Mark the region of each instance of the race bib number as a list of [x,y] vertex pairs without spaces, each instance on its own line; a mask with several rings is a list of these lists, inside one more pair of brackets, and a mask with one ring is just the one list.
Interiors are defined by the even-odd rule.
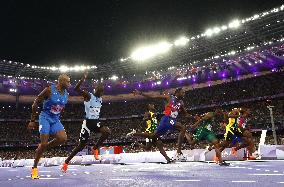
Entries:
[[153,118],[153,123],[156,124],[158,123],[156,118]]
[[90,115],[95,116],[99,116],[100,112],[100,107],[93,107],[95,108],[90,108]]
[[212,125],[207,125],[207,129],[210,131],[212,131]]
[[174,120],[170,120],[170,124],[173,125],[175,124],[175,121]]
[[51,113],[56,114],[62,113],[61,112],[63,108],[63,106],[57,105],[52,105],[50,111]]
[[178,111],[174,111],[174,113],[172,110],[170,117],[175,118],[177,118],[178,114]]

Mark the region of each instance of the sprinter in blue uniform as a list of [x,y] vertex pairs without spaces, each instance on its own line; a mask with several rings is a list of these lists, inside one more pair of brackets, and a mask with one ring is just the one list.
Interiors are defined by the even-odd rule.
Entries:
[[[70,85],[70,78],[64,74],[59,76],[58,80],[58,84],[53,84],[42,91],[37,97],[34,102],[32,106],[32,111],[31,120],[28,125],[28,129],[33,130],[36,126],[35,120],[38,114],[38,107],[43,101],[43,107],[41,112],[39,116],[39,126],[40,140],[41,142],[36,150],[36,153],[34,163],[31,174],[32,179],[38,179],[38,173],[37,166],[40,159],[44,151],[45,151],[49,148],[60,145],[66,142],[67,138],[64,128],[60,120],[60,115],[64,108],[68,100],[68,95],[67,89]],[[54,136],[54,139],[52,141],[48,142],[49,136]]]
[[81,85],[87,77],[87,76],[86,72],[80,81],[79,81],[75,87],[75,90],[82,95],[84,99],[85,111],[86,117],[85,115],[85,119],[83,122],[81,131],[80,135],[79,144],[74,148],[69,156],[65,161],[63,164],[62,169],[61,167],[62,172],[66,172],[68,168],[68,165],[71,159],[79,152],[85,147],[88,142],[91,132],[97,133],[101,133],[101,136],[98,141],[93,147],[93,151],[96,159],[100,159],[98,157],[98,151],[103,142],[105,141],[110,134],[110,130],[108,127],[104,126],[101,125],[99,120],[101,107],[102,107],[102,96],[104,92],[104,88],[102,84],[98,84],[95,88],[93,93],[83,90],[79,89]]

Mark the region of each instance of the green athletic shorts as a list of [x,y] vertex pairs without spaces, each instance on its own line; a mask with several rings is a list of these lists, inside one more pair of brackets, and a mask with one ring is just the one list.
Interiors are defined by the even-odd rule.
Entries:
[[196,132],[193,135],[194,139],[197,141],[206,140],[210,142],[212,142],[217,139],[214,133],[206,128],[202,127],[198,128],[197,128]]

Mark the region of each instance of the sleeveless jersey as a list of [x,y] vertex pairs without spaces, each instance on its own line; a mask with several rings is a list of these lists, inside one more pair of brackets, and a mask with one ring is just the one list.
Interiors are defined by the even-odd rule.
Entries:
[[150,111],[149,110],[150,115],[150,119],[146,121],[147,125],[146,133],[147,132],[154,132],[156,129],[158,125],[158,123],[154,113]]
[[183,102],[182,100],[178,100],[174,95],[171,95],[170,98],[170,102],[165,106],[165,110],[164,112],[165,116],[169,116],[173,118],[177,118],[178,114],[179,113],[182,106],[183,106]]
[[55,84],[52,84],[51,87],[51,93],[50,97],[45,100],[44,99],[43,105],[43,109],[42,111],[46,114],[47,114],[52,117],[59,117],[62,110],[65,106],[68,100],[68,97],[69,93],[65,90],[63,95],[61,95],[59,91],[57,89]]
[[226,131],[224,136],[225,138],[226,139],[229,133],[233,134],[234,136],[235,132],[241,132],[241,131],[238,126],[238,118],[229,118],[229,122],[226,126]]
[[247,127],[247,119],[246,119],[243,117],[239,117],[237,120],[238,128],[242,129],[246,129]]
[[97,97],[92,93],[90,93],[91,98],[90,99],[88,102],[84,101],[85,109],[86,119],[99,119],[101,107],[102,107],[102,99],[101,97]]
[[206,129],[210,131],[212,131],[213,124],[213,120],[215,119],[207,119],[209,120],[202,121],[198,128],[202,128]]

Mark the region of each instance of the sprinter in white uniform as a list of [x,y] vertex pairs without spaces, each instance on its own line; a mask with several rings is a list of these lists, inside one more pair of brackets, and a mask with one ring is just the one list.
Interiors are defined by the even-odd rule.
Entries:
[[102,144],[107,138],[110,134],[110,130],[108,127],[104,126],[101,125],[99,120],[101,107],[102,107],[102,96],[104,92],[104,88],[102,84],[98,84],[94,90],[94,94],[87,91],[79,89],[81,85],[87,77],[86,73],[83,78],[79,81],[75,87],[75,90],[79,93],[84,97],[84,102],[85,108],[86,118],[83,122],[81,131],[80,135],[79,144],[73,150],[69,156],[65,161],[63,165],[61,171],[66,172],[68,168],[68,164],[73,157],[85,147],[88,142],[91,132],[97,133],[101,133],[101,136],[97,142],[93,147],[94,154],[96,158],[97,159],[98,150]]

